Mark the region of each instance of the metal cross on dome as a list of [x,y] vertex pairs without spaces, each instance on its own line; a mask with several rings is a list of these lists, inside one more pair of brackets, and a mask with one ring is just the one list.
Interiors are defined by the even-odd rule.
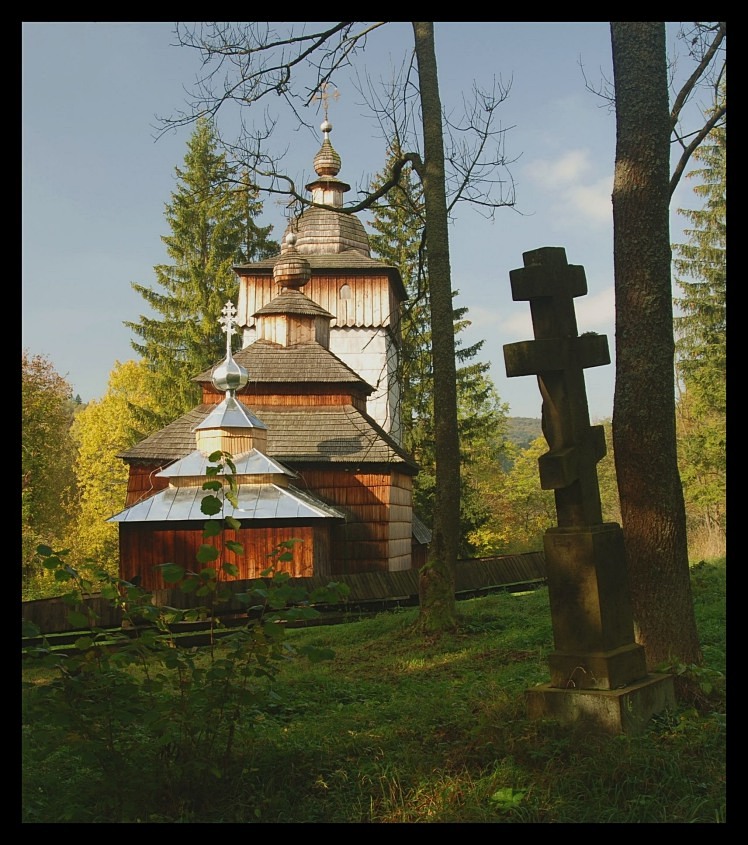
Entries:
[[324,81],[320,86],[319,93],[314,94],[311,101],[322,101],[324,112],[324,118],[327,123],[328,119],[329,99],[337,100],[340,96],[340,91],[336,88],[332,93],[328,93],[329,89],[332,87],[330,83]]
[[222,316],[217,321],[223,326],[222,330],[227,334],[226,341],[227,355],[231,354],[231,336],[236,333],[234,328],[237,309],[229,299],[222,310]]

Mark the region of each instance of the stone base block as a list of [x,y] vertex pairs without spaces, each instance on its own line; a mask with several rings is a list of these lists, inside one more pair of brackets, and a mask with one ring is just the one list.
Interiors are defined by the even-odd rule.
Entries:
[[614,690],[572,689],[560,689],[547,684],[526,690],[527,715],[530,719],[551,718],[565,724],[584,722],[595,726],[611,734],[637,734],[643,732],[652,716],[669,708],[675,707],[675,695],[672,675],[650,674],[642,680],[623,688]]
[[556,688],[615,690],[626,686],[646,677],[647,673],[644,650],[641,645],[632,643],[617,649],[602,653],[570,654],[557,651],[551,653],[548,660],[551,673],[551,685]]

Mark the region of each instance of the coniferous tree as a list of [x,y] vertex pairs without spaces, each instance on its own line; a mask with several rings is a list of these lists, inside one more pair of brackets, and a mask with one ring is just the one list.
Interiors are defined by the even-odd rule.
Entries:
[[[687,175],[700,181],[692,189],[703,202],[702,208],[678,210],[692,225],[687,231],[688,243],[674,245],[676,280],[683,294],[674,300],[682,313],[675,318],[676,336],[676,367],[681,389],[678,411],[680,465],[689,522],[689,545],[699,544],[705,554],[723,553],[726,527],[726,166],[726,123],[711,131],[708,141],[693,153],[698,166]],[[726,99],[724,81],[720,90],[722,102]]]
[[225,337],[218,322],[226,300],[235,300],[238,290],[238,280],[232,269],[234,264],[266,257],[278,251],[278,245],[269,239],[270,227],[258,227],[255,220],[262,208],[245,172],[240,174],[228,164],[225,154],[219,153],[216,135],[209,120],[200,119],[189,141],[183,168],[176,167],[178,186],[166,207],[166,218],[172,233],[162,237],[173,263],[154,266],[158,289],[134,283],[133,288],[141,294],[156,316],[141,316],[139,322],[125,322],[139,338],[131,344],[147,363],[154,397],[159,401],[157,414],[141,408],[141,423],[146,433],[166,424],[191,408],[199,401],[199,388],[191,382],[192,377],[221,359],[225,351]]
[[[413,179],[410,170],[405,170],[399,185],[374,210],[370,243],[377,257],[400,269],[408,298],[401,320],[402,343],[399,363],[400,407],[404,446],[416,457],[421,469],[414,482],[414,505],[417,513],[428,525],[432,524],[436,478],[436,457],[431,330],[429,288],[423,240],[424,216],[422,185]],[[507,408],[501,402],[488,372],[489,364],[475,360],[484,341],[465,346],[458,335],[469,326],[466,307],[453,308],[461,469],[460,536],[459,556],[471,556],[475,548],[468,537],[490,516],[478,491],[477,479],[489,470],[498,475],[505,442]],[[395,148],[384,171],[402,153]],[[374,180],[372,187],[376,191],[385,177],[381,175]]]

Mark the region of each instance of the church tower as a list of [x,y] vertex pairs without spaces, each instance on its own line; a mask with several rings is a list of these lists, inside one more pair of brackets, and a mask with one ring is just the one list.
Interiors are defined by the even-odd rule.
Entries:
[[[399,389],[397,375],[400,350],[400,310],[406,292],[398,269],[372,258],[367,234],[361,221],[354,215],[335,210],[343,208],[343,196],[351,187],[338,178],[342,161],[330,142],[331,123],[327,119],[321,124],[324,140],[313,162],[317,178],[306,186],[313,203],[290,223],[284,234],[281,258],[288,249],[287,234],[295,234],[295,250],[307,260],[311,272],[304,294],[331,315],[329,349],[375,389],[367,401],[367,414],[398,443],[402,443]],[[248,346],[258,338],[257,313],[273,299],[276,293],[272,276],[277,257],[234,267],[240,279],[237,322],[243,329],[243,347]]]

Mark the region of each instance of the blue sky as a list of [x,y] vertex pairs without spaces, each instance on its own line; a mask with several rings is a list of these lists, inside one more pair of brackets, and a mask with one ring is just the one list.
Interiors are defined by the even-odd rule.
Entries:
[[[114,364],[135,358],[125,320],[136,321],[148,308],[131,283],[155,286],[154,265],[168,261],[161,238],[169,232],[163,212],[176,185],[175,167],[182,165],[191,127],[155,139],[157,120],[179,110],[201,65],[196,52],[175,45],[172,23],[30,23],[22,25],[22,345],[33,354],[45,354],[85,402],[102,397]],[[516,188],[516,208],[499,209],[492,223],[463,204],[451,228],[450,241],[453,286],[473,325],[463,334],[467,343],[485,340],[479,357],[490,364],[495,388],[513,416],[540,417],[540,397],[535,377],[506,378],[502,345],[533,338],[528,302],[512,302],[508,271],[523,266],[522,252],[545,246],[563,246],[569,262],[585,266],[589,294],[576,300],[578,329],[606,334],[614,355],[614,316],[611,194],[615,151],[614,113],[584,85],[613,79],[608,23],[436,23],[435,28],[442,105],[449,111],[458,110],[474,83],[489,87],[494,77],[512,89],[499,110],[499,123],[508,130],[505,149]],[[330,106],[331,140],[342,160],[340,177],[355,187],[366,184],[383,166],[386,143],[350,79],[338,78],[339,98]],[[372,34],[359,69],[374,80],[388,78],[411,45],[410,24],[394,22]],[[308,176],[322,137],[284,125],[274,143],[293,177]],[[596,422],[612,415],[614,365],[585,370],[591,419]],[[268,200],[260,223],[273,225],[278,239],[286,225],[282,207]],[[672,208],[695,205],[688,182],[677,190]],[[679,241],[682,219],[673,214],[671,237]],[[669,46],[674,48],[677,26],[669,24]],[[317,126],[322,118],[310,112],[310,121]]]

